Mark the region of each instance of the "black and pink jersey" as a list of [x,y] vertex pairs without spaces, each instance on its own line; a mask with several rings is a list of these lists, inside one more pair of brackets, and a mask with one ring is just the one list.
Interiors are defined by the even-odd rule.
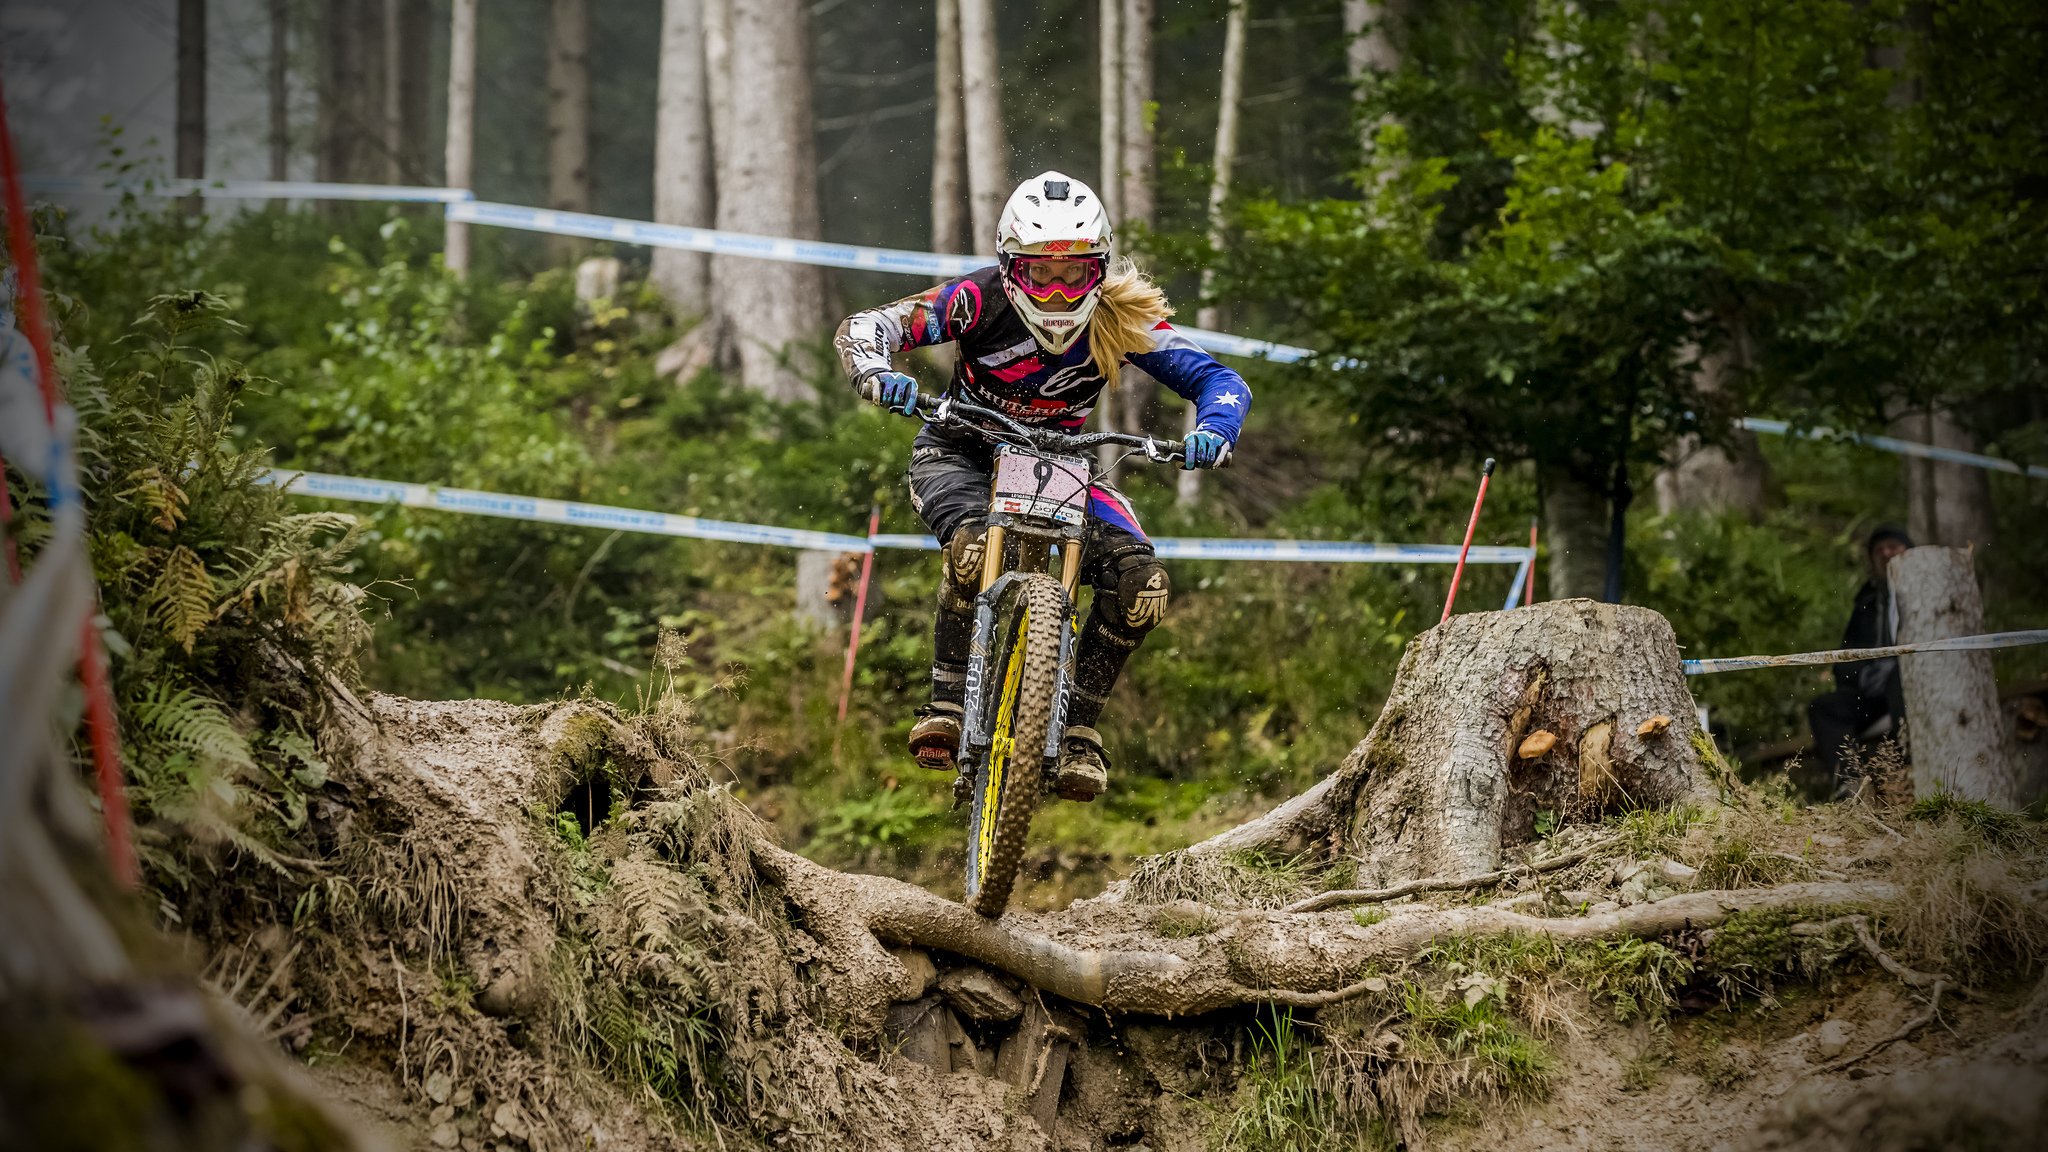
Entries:
[[[967,401],[1002,411],[1021,422],[1077,429],[1084,424],[1106,385],[1105,377],[1093,361],[1085,334],[1062,354],[1049,353],[1037,341],[1004,293],[999,267],[990,266],[887,305],[858,312],[843,322],[835,342],[845,370],[857,387],[879,373],[890,371],[893,353],[956,341],[961,355],[950,390]],[[1163,320],[1153,330],[1154,349],[1127,356],[1125,361],[1197,406],[1197,429],[1215,432],[1236,443],[1252,396],[1243,379]]]

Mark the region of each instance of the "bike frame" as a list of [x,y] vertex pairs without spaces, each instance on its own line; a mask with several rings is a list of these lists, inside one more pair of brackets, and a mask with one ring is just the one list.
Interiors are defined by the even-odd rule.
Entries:
[[[990,509],[966,682],[959,770],[968,777],[978,770],[991,745],[991,728],[987,705],[987,669],[1003,600],[1025,576],[1045,572],[1056,549],[1059,556],[1059,582],[1065,594],[1053,715],[1042,756],[1045,762],[1055,762],[1064,731],[1078,631],[1077,600],[1087,523],[1067,524],[1045,517],[1003,513]],[[1169,462],[1182,456],[1181,442],[1119,433],[1069,433],[1026,426],[1000,412],[948,397],[918,396],[917,413],[929,424],[973,432],[991,440],[1040,454],[1080,456],[1090,469],[1082,500],[1098,477],[1086,450],[1105,444],[1125,446],[1142,452],[1152,462]]]

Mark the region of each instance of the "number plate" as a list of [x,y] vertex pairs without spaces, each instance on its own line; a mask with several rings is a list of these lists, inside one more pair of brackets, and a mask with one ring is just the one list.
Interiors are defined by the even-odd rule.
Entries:
[[1036,453],[1005,446],[997,450],[991,509],[997,513],[1035,517],[1073,526],[1085,522],[1089,468],[1086,458]]

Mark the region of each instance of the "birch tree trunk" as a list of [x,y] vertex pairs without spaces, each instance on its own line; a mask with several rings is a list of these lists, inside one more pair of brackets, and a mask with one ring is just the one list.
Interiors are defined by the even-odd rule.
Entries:
[[[586,213],[590,206],[588,163],[589,133],[588,0],[550,0],[548,55],[548,138],[549,208]],[[550,252],[559,260],[572,258],[584,245],[570,237],[550,237]]]
[[997,225],[1003,204],[1011,190],[1007,173],[1008,147],[1002,114],[996,15],[993,0],[958,0],[967,164],[972,230],[970,252],[993,252]]
[[936,7],[935,76],[935,112],[933,124],[933,163],[931,181],[931,243],[935,252],[961,252],[967,229],[965,177],[965,139],[960,22],[960,10],[954,0],[940,0]]
[[[1909,654],[1900,657],[1915,796],[1924,799],[1939,792],[2015,810],[2023,805],[2020,784],[2005,736],[1990,654],[1984,651]],[[1897,639],[1900,645],[1982,633],[1982,608],[1969,549],[1922,545],[1891,560],[1888,577],[1897,614]]]
[[[1220,254],[1225,244],[1224,209],[1229,197],[1236,150],[1249,0],[1232,0],[1226,20],[1217,126],[1208,201],[1208,238],[1212,248]],[[1223,326],[1222,309],[1212,299],[1215,286],[1214,266],[1204,268],[1201,279],[1202,305],[1197,315],[1197,326],[1215,331]],[[1179,473],[1176,486],[1177,504],[1191,508],[1199,499],[1201,471],[1187,468]],[[1194,431],[1199,410],[1190,402],[1184,418],[1184,432]]]
[[177,90],[175,154],[175,175],[180,178],[201,179],[205,176],[207,129],[207,12],[205,0],[177,0]]
[[1548,597],[1552,600],[1601,597],[1605,590],[1608,523],[1608,501],[1603,493],[1560,468],[1547,468],[1542,475],[1544,530],[1550,546],[1549,585]]
[[1099,175],[1096,190],[1113,225],[1122,222],[1121,168],[1122,160],[1122,52],[1121,29],[1122,0],[1098,0],[1098,29]]
[[[744,77],[748,98],[730,100],[728,140],[720,148],[718,219],[720,228],[750,234],[807,238],[817,235],[818,222],[811,95],[807,54],[807,7],[801,0],[730,0],[729,91]],[[723,257],[713,261],[722,323],[737,346],[741,382],[746,388],[782,402],[815,399],[815,386],[790,358],[799,343],[812,337],[823,313],[822,282],[818,269],[796,264]]]
[[270,40],[266,74],[268,113],[269,178],[274,181],[289,179],[289,0],[269,0],[268,7]]
[[[452,0],[445,150],[445,187],[470,188],[472,180],[477,18],[477,0]],[[468,224],[450,221],[445,225],[444,262],[447,269],[460,278],[466,276],[471,263]]]
[[[714,210],[711,147],[704,36],[704,5],[702,0],[664,0],[657,93],[654,210],[658,223],[700,227],[712,226]],[[710,309],[709,262],[705,254],[656,247],[652,256],[651,279],[675,313],[701,318]]]
[[[1122,137],[1121,184],[1122,217],[1113,222],[1121,228],[1135,222],[1150,226],[1154,219],[1154,150],[1156,130],[1153,96],[1152,28],[1156,0],[1123,0],[1121,27],[1123,45],[1121,119]],[[1145,434],[1148,414],[1159,385],[1140,371],[1122,375],[1117,390],[1105,399],[1113,404],[1118,429],[1129,434]]]

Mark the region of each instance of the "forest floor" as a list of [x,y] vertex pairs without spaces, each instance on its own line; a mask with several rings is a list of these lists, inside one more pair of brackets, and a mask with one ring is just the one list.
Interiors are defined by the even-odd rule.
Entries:
[[[2048,985],[2037,988],[2047,840],[2032,822],[1969,810],[1913,812],[1866,804],[1804,808],[1748,796],[1717,817],[1683,814],[1561,831],[1559,841],[1595,846],[1579,863],[1490,885],[1302,916],[1284,909],[1329,883],[1274,866],[1200,904],[1113,891],[1062,910],[1014,911],[995,926],[1045,953],[1067,950],[1107,969],[1134,957],[1187,963],[1191,988],[1210,959],[1252,969],[1260,937],[1314,924],[1296,950],[1319,955],[1344,943],[1378,949],[1362,994],[1315,992],[1318,979],[1350,980],[1360,964],[1289,970],[1291,1010],[1248,994],[1226,1007],[1176,1017],[1066,999],[999,963],[885,938],[947,929],[949,903],[898,882],[838,874],[794,858],[691,758],[686,713],[628,715],[591,701],[525,707],[370,696],[358,703],[338,788],[313,816],[339,829],[353,895],[290,926],[209,942],[224,966],[285,973],[264,985],[315,1022],[289,1042],[325,1089],[393,1146],[502,1151],[563,1148],[1151,1149],[1438,1148],[1793,1148],[2026,1147],[2048,1095]],[[1555,945],[1404,929],[1439,918],[1496,914],[1539,925],[1652,913],[1715,894],[1732,903],[1781,891],[1895,884],[1902,895],[1864,920],[1821,906],[1721,917],[1719,925]],[[848,932],[837,905],[897,901],[894,926]],[[1927,1010],[1933,962],[1946,961],[1937,1015]]]

